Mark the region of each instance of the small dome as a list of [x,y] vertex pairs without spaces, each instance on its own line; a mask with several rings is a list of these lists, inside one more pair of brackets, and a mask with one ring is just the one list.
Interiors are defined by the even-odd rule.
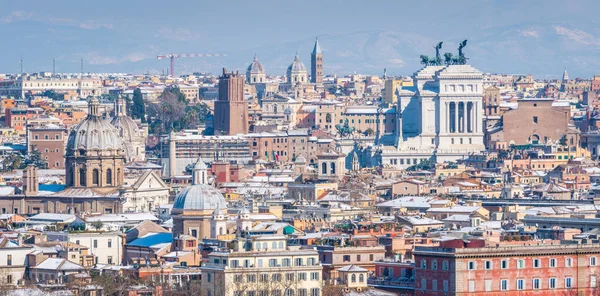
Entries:
[[97,99],[92,99],[90,102],[90,111],[87,118],[74,127],[70,132],[67,143],[67,154],[72,154],[78,150],[112,150],[123,151],[123,143],[118,131],[114,126],[98,114],[98,109],[99,103]]
[[287,68],[288,73],[297,72],[305,72],[307,71],[305,66],[300,60],[298,55],[297,53],[292,64]]
[[257,56],[255,55],[252,63],[248,66],[247,71],[247,75],[252,74],[264,74],[265,72],[262,66],[258,60]]
[[222,194],[215,188],[209,185],[201,184],[195,184],[197,185],[192,185],[185,188],[179,193],[178,193],[173,205],[173,209],[180,210],[194,210],[203,211],[208,210],[213,211],[218,208],[223,209],[227,208],[226,202]]

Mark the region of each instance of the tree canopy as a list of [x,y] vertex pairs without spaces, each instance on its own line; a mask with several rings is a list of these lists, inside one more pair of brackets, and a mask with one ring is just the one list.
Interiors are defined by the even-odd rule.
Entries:
[[144,100],[140,89],[136,88],[133,93],[132,105],[131,110],[131,114],[132,118],[137,119],[141,119],[141,122],[144,123],[146,122],[146,109]]

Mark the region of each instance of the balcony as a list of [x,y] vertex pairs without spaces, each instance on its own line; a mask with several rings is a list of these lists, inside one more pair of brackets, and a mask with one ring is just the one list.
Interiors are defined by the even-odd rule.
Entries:
[[367,281],[368,286],[379,288],[387,288],[408,289],[414,289],[414,278],[409,278],[401,277],[397,278],[382,277],[378,278],[369,278]]

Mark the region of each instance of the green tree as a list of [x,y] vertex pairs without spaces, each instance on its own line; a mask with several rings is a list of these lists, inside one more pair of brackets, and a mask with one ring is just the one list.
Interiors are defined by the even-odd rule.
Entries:
[[48,163],[43,157],[41,153],[41,152],[36,149],[32,149],[24,158],[22,162],[21,169],[25,168],[28,165],[33,165],[40,169],[47,169],[48,167]]
[[17,153],[11,153],[7,155],[6,155],[2,161],[2,170],[5,171],[11,171],[22,168],[23,163],[23,158],[21,154]]
[[64,94],[58,94],[53,90],[47,90],[43,92],[42,95],[43,96],[47,97],[53,100],[64,100]]
[[187,101],[186,96],[181,92],[179,87],[176,85],[171,85],[165,90],[173,94],[177,97],[177,101],[179,102],[186,103]]
[[428,160],[424,160],[415,165],[413,165],[407,168],[406,170],[409,171],[428,170],[434,169],[435,167],[435,162],[430,159],[426,159]]
[[131,116],[135,119],[141,119],[141,122],[144,123],[146,122],[146,110],[145,105],[141,91],[139,88],[136,88],[133,93],[133,98]]

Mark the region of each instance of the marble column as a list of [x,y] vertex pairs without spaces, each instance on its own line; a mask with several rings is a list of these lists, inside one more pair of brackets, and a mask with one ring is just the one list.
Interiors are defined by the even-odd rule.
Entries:
[[455,113],[454,115],[455,119],[455,123],[454,125],[455,129],[455,133],[459,133],[459,103],[457,102],[455,102],[455,109],[454,107]]

